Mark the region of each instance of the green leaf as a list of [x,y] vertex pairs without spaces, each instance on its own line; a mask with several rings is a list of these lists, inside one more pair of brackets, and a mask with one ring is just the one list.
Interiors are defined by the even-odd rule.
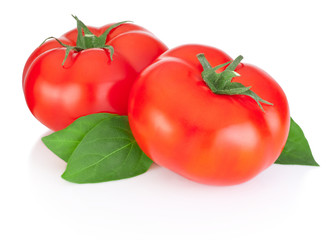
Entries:
[[290,128],[288,138],[285,146],[281,154],[275,163],[278,164],[303,165],[316,166],[320,166],[315,160],[313,156],[309,145],[307,139],[306,139],[302,130],[295,121],[291,117],[290,122]]
[[133,177],[146,172],[152,163],[152,162],[142,151],[137,144],[132,134],[129,126],[127,117],[104,113],[99,113],[79,118],[75,122],[65,129],[54,133],[42,139],[48,148],[63,159],[68,161],[67,167],[62,176],[67,181],[78,183],[92,183],[109,181]]
[[68,161],[73,152],[88,132],[102,121],[106,119],[110,118],[110,114],[107,113],[95,114],[94,117],[88,116],[83,117],[73,122],[70,126],[65,129],[61,130],[50,135],[42,138],[43,143],[55,154],[66,162]]

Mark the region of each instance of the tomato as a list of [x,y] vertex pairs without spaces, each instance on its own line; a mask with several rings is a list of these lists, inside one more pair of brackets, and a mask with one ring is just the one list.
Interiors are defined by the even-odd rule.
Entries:
[[[151,65],[144,70],[134,84],[130,93],[129,104],[129,122],[135,138],[141,148],[154,162],[196,182],[213,185],[230,185],[242,183],[252,178],[275,162],[284,147],[288,134],[290,122],[289,108],[285,94],[276,81],[265,72],[256,66],[244,63],[237,64],[234,72],[237,77],[233,77],[231,83],[251,87],[251,91],[266,100],[261,104],[248,95],[239,94],[231,95],[213,93],[201,75],[203,68],[201,62],[195,57],[202,52],[210,64],[215,66],[232,60],[227,54],[213,47],[198,45],[184,45],[165,52]],[[226,66],[216,71],[217,75],[228,69]]]
[[[129,91],[138,74],[162,53],[167,50],[166,46],[151,33],[145,29],[137,25],[129,23],[117,24],[109,24],[100,28],[92,27],[86,27],[80,20],[75,17],[79,27],[66,33],[58,39],[52,39],[47,41],[35,50],[28,59],[23,70],[23,88],[27,104],[33,115],[42,123],[49,128],[56,131],[64,128],[79,117],[90,114],[102,112],[115,113],[121,115],[127,115]],[[93,37],[94,41],[102,35],[108,31],[102,46],[91,45],[89,37]],[[78,31],[83,33],[78,36],[88,47],[77,47]],[[64,59],[68,49],[68,56]]]

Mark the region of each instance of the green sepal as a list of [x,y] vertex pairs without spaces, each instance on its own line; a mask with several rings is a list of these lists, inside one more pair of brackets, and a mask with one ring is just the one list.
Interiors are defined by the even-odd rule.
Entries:
[[[250,90],[251,86],[244,86],[243,84],[236,82],[232,82],[233,78],[241,75],[234,71],[243,58],[240,54],[234,61],[225,63],[217,66],[213,68],[212,67],[205,57],[203,53],[197,55],[197,57],[203,67],[202,78],[206,83],[213,93],[217,94],[228,95],[246,95],[254,99],[263,112],[264,110],[261,104],[262,103],[269,105],[273,105],[273,104],[259,97],[257,94]],[[225,66],[228,65],[225,70],[220,73],[215,72],[220,68]]]
[[123,22],[119,22],[112,25],[103,33],[98,37],[98,41],[99,40],[101,45],[106,43],[106,41],[107,37],[111,30],[121,25],[122,24],[132,22],[130,21],[121,21]]
[[[124,23],[131,22],[129,21],[124,21],[116,23],[112,25],[108,28],[99,36],[95,36],[82,21],[77,18],[76,16],[72,15],[75,19],[77,22],[77,28],[78,32],[77,41],[77,45],[80,49],[99,48],[108,49],[110,52],[110,57],[111,61],[114,51],[113,47],[109,45],[106,45],[106,41],[107,37],[110,32],[110,31]],[[80,34],[78,33],[83,33],[84,34]]]
[[238,95],[243,94],[248,91],[251,87],[246,87],[240,83],[236,82],[229,82],[225,84],[225,88],[223,89],[218,90],[214,93],[220,94],[233,95]]
[[92,48],[95,45],[94,42],[96,38],[96,37],[81,20],[79,20],[76,16],[72,15],[72,16],[77,22],[77,32],[78,30],[76,45],[78,47],[84,49]]
[[78,33],[76,42],[76,46],[70,46],[63,43],[58,39],[54,37],[50,37],[44,40],[42,44],[41,45],[45,43],[46,41],[50,39],[54,39],[62,46],[66,48],[65,56],[62,65],[64,65],[70,51],[73,50],[78,52],[83,50],[86,49],[93,48],[97,48],[108,49],[110,53],[110,58],[112,61],[112,57],[114,53],[114,49],[111,45],[106,45],[106,41],[107,37],[111,30],[125,23],[131,21],[124,21],[116,23],[112,25],[107,29],[99,36],[94,35],[84,23],[76,17],[77,16],[72,15],[73,17],[77,22],[77,29]]
[[[219,90],[229,89],[235,87],[237,88],[244,87],[241,83],[241,86],[237,86],[235,83],[233,86],[233,83],[231,81],[232,78],[240,76],[241,75],[232,70],[224,70],[222,73],[218,74],[218,77],[216,81],[215,82],[216,88]],[[214,92],[217,93],[219,92]]]
[[234,71],[243,58],[243,56],[239,55],[236,59],[232,61],[232,63],[225,69],[228,70]]
[[112,46],[106,45],[105,44],[104,49],[108,49],[109,50],[110,58],[111,62],[113,60],[114,48]]

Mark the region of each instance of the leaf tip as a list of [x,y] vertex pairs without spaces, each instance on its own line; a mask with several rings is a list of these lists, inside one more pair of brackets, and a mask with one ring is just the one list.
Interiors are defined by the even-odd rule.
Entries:
[[321,167],[320,166],[314,159],[314,165],[313,166],[317,167]]
[[81,183],[76,181],[71,177],[73,175],[69,174],[67,170],[65,170],[63,174],[61,175],[61,179],[62,178],[67,181],[73,183]]

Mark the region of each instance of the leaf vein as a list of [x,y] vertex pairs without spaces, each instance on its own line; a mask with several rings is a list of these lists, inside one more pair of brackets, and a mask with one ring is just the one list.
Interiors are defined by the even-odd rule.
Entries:
[[126,148],[130,145],[134,143],[136,141],[133,141],[129,143],[120,148],[119,148],[112,152],[108,154],[96,162],[93,163],[87,166],[72,174],[67,174],[73,176],[78,174],[83,171],[89,168],[91,168],[91,167],[100,163],[110,156]]

